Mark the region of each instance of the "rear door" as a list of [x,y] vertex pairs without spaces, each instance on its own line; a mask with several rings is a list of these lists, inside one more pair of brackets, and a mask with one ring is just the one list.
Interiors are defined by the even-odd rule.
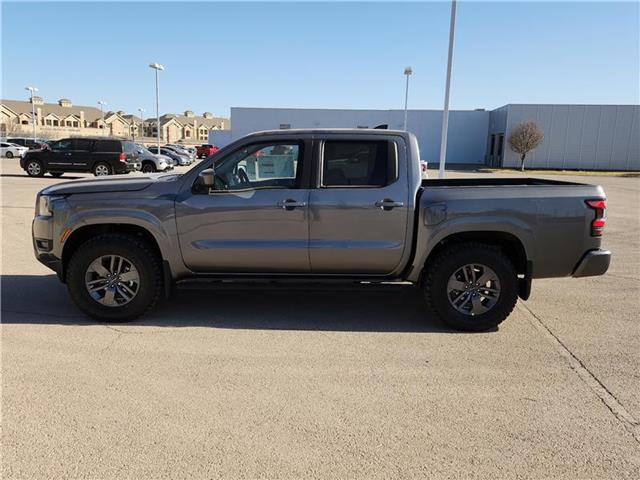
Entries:
[[339,136],[327,137],[316,145],[317,171],[316,189],[310,192],[310,262],[313,273],[330,274],[334,273],[387,275],[400,266],[407,240],[407,230],[410,204],[408,194],[406,149],[402,137],[362,135],[345,140]]
[[93,149],[94,140],[81,138],[74,139],[72,161],[74,170],[78,170],[85,171],[89,170],[91,159],[91,153]]

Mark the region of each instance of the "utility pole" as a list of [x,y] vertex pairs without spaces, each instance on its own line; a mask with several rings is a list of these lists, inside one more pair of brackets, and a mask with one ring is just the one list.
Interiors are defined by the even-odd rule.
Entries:
[[452,0],[451,7],[451,13],[449,39],[448,56],[446,78],[445,95],[443,116],[439,166],[439,178],[442,179],[445,177],[445,172],[446,152],[448,128],[450,87],[452,66],[456,11],[456,0]]
[[104,114],[103,107],[108,103],[102,100],[99,100],[97,103],[100,105],[101,115],[103,130],[103,136],[106,135],[106,126],[104,120]]
[[409,78],[412,74],[412,68],[410,67],[406,67],[404,71],[404,74],[406,77],[405,102],[404,107],[404,125],[403,130],[406,131],[407,129],[407,116],[408,102],[409,82]]
[[33,139],[35,143],[37,141],[36,126],[35,106],[34,103],[34,92],[38,92],[38,88],[32,86],[28,86],[24,88],[29,91],[30,91],[30,97],[32,108],[32,115],[33,135]]
[[160,141],[161,131],[160,126],[159,103],[159,71],[164,71],[164,66],[158,63],[153,63],[148,66],[155,70],[156,99],[156,106],[157,128],[157,152],[160,153]]

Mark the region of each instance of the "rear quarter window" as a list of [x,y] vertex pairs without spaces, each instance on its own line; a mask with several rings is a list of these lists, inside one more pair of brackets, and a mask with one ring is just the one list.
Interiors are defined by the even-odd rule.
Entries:
[[96,140],[94,148],[94,151],[104,153],[122,153],[122,146],[120,141],[114,140]]

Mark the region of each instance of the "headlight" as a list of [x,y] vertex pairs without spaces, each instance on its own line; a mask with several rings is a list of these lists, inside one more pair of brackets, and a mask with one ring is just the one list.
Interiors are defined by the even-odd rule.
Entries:
[[45,195],[40,195],[36,207],[36,213],[35,211],[36,216],[52,216],[51,206],[54,201],[64,197],[59,196]]

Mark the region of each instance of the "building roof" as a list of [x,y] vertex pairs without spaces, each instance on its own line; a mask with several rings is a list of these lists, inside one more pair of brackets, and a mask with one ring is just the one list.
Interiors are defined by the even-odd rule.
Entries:
[[160,117],[161,123],[165,123],[172,119],[174,119],[179,122],[182,126],[193,125],[195,120],[199,126],[204,125],[209,129],[215,126],[220,126],[224,121],[225,128],[228,128],[229,123],[229,119],[221,117],[216,117],[212,116],[208,118],[196,115],[192,116],[181,115],[170,113],[169,114],[165,114]]
[[[101,118],[101,114],[100,109],[89,106],[78,106],[64,107],[56,103],[45,103],[41,104],[35,104],[36,111],[40,107],[43,117],[51,113],[59,117],[65,117],[71,114],[79,117],[81,111],[84,112],[84,117],[87,122],[91,122]],[[32,106],[30,101],[9,100],[1,99],[0,103],[8,108],[17,114],[28,114],[30,117],[32,110]]]

